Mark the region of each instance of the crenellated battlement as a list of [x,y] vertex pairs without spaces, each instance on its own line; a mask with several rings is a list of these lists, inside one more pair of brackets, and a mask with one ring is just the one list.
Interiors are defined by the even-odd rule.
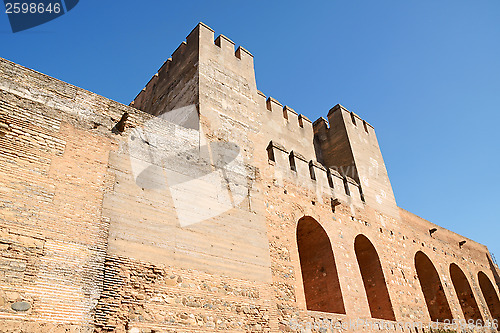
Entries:
[[[156,115],[191,104],[198,104],[198,94],[197,87],[189,87],[192,89],[187,89],[185,84],[192,80],[196,80],[199,74],[198,69],[201,57],[217,48],[226,61],[238,62],[244,69],[253,68],[253,55],[247,50],[240,45],[235,52],[235,43],[227,37],[221,34],[214,40],[214,31],[206,25],[200,22],[177,48],[172,54],[162,65],[132,102],[130,105],[146,112]],[[180,93],[185,94],[185,98],[179,99],[175,95]],[[186,94],[190,90],[191,98]]]
[[211,30],[212,32],[210,39],[201,41],[203,43],[207,43],[208,45],[212,44],[219,47],[223,53],[232,56],[241,61],[249,63],[253,66],[253,56],[248,50],[239,45],[235,52],[235,43],[231,39],[221,33],[217,38],[213,39],[214,31],[207,26],[200,22],[200,25]]
[[336,170],[343,177],[342,188],[364,199],[367,203],[393,216],[398,214],[393,194],[373,126],[356,114],[339,104],[330,109],[325,119],[321,117],[313,123],[304,115],[276,99],[257,90],[252,54],[240,46],[235,51],[235,43],[222,33],[215,38],[214,30],[200,22],[160,68],[133,102],[133,106],[146,112],[157,115],[190,105],[196,105],[206,133],[223,140],[231,140],[242,146],[247,145],[249,140],[240,136],[248,132],[248,128],[252,128],[263,133],[266,142],[277,139],[285,143],[288,151],[276,150],[284,154],[286,164],[294,163],[297,174],[307,174],[319,183],[334,184],[330,170]]
[[187,106],[178,104],[187,104],[187,102],[181,103],[172,96],[176,89],[180,81],[186,81],[182,79],[196,74],[190,71],[190,65],[194,64],[198,62],[197,55],[199,46],[196,40],[192,37],[193,33],[199,26],[199,24],[175,50],[152,77],[146,85],[129,105],[154,115],[157,115],[177,107]]
[[276,139],[277,137],[286,138],[288,144],[292,150],[301,152],[310,159],[316,159],[316,155],[314,151],[314,131],[312,122],[304,115],[297,112],[287,105],[284,105],[274,98],[266,95],[260,91],[257,91],[257,106],[261,115],[263,122],[272,134],[271,139]]
[[234,52],[235,52],[234,48],[235,44],[232,40],[227,37],[227,36],[220,34],[215,40],[214,42],[216,46],[220,47],[222,50],[233,53]]
[[313,124],[306,116],[302,114],[298,114],[295,110],[290,107],[286,105],[282,105],[279,101],[274,98],[270,96],[266,98],[266,95],[260,91],[258,91],[259,97],[265,99],[265,105],[267,110],[272,112],[281,113],[284,119],[289,121],[297,119],[296,123],[301,127],[304,127],[305,123]]
[[322,117],[321,117],[314,122],[314,127],[320,130],[328,130],[330,127],[329,122],[334,120],[334,116],[335,112],[339,112],[344,113],[349,116],[350,123],[357,129],[363,129],[367,134],[374,133],[374,127],[355,113],[349,110],[340,104],[336,104],[332,109],[330,109],[327,116],[328,120]]
[[364,205],[364,199],[362,193],[361,187],[355,180],[350,177],[341,175],[337,170],[327,168],[320,163],[314,160],[310,160],[300,153],[293,150],[289,150],[275,141],[270,141],[267,150],[268,161],[270,165],[279,170],[279,174],[290,181],[294,181],[300,186],[311,189],[315,192],[321,195],[328,195],[335,199],[360,207]]
[[310,119],[309,119],[305,116],[301,114],[298,115],[299,126],[303,128],[305,125],[305,123],[307,123],[311,125],[312,125],[312,123]]
[[316,139],[319,145],[321,154],[319,160],[328,167],[339,170],[341,174],[348,176],[361,186],[363,190],[362,195],[367,204],[391,216],[398,216],[397,206],[384,162],[373,126],[364,120],[355,113],[348,110],[342,105],[338,104],[329,111],[327,119],[321,118],[315,121],[313,126]]

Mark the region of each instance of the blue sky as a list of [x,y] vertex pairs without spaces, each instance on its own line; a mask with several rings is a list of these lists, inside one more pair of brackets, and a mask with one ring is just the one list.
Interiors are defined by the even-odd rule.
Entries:
[[0,56],[123,103],[128,104],[198,22],[202,21],[214,29],[217,35],[222,33],[254,54],[258,89],[314,120],[325,115],[331,107],[340,103],[374,125],[399,206],[438,224],[484,244],[500,258],[498,203],[500,148],[500,1],[441,0],[400,1],[327,1],[323,2],[233,1],[137,1],[83,0],[69,13],[51,22],[24,32],[12,33],[5,13],[0,14]]

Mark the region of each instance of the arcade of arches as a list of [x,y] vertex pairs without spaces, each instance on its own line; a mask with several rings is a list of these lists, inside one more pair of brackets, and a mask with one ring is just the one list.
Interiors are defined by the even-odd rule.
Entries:
[[[302,275],[306,305],[308,310],[342,314],[346,313],[339,277],[330,239],[327,233],[319,223],[312,217],[304,216],[298,222],[296,233],[300,264]],[[396,320],[379,256],[371,241],[365,236],[361,234],[354,239],[354,248],[372,318],[395,321]],[[441,322],[454,319],[438,272],[429,257],[421,251],[417,251],[414,262],[417,275],[431,320]],[[450,277],[463,313],[466,320],[482,321],[483,317],[468,280],[463,271],[455,264],[451,264],[449,269]],[[484,272],[478,272],[478,282],[481,292],[492,318],[500,321],[500,300],[493,284]]]

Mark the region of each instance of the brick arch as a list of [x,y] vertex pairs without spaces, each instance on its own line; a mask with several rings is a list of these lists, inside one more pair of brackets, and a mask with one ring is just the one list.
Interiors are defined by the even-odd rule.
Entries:
[[438,272],[430,259],[422,251],[418,251],[415,256],[415,266],[417,274],[426,303],[431,320],[435,322],[437,321],[442,322],[445,320],[452,320],[452,313],[441,282]]
[[332,249],[329,237],[320,224],[313,217],[305,216],[299,220],[297,227],[297,242],[305,295],[307,309],[310,310],[334,313],[345,314],[345,309],[338,274]]
[[478,272],[478,279],[481,291],[486,302],[487,306],[490,311],[492,318],[500,323],[500,301],[497,293],[491,281],[487,275],[483,272]]
[[450,273],[452,282],[465,318],[467,321],[472,320],[476,321],[480,320],[483,321],[482,316],[470,285],[464,273],[457,264],[450,264]]
[[368,238],[363,235],[358,235],[355,240],[355,252],[362,277],[370,309],[371,315],[374,318],[389,320],[395,320],[395,317],[382,268],[378,254],[375,248]]

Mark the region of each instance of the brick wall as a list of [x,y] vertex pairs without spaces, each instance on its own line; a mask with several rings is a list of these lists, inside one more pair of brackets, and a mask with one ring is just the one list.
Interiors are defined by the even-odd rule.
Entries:
[[[108,155],[114,144],[110,128],[126,107],[118,106],[115,110],[108,100],[9,62],[3,59],[0,63],[1,72],[0,121],[2,125],[0,136],[0,185],[2,189],[0,217],[0,288],[0,318],[3,328],[10,332],[14,327],[34,331],[42,330],[51,331],[57,326],[86,330],[93,330],[93,314],[100,295],[108,234],[108,221],[102,218],[102,199],[113,178],[108,172]],[[14,311],[15,305],[29,307],[28,311]]]

